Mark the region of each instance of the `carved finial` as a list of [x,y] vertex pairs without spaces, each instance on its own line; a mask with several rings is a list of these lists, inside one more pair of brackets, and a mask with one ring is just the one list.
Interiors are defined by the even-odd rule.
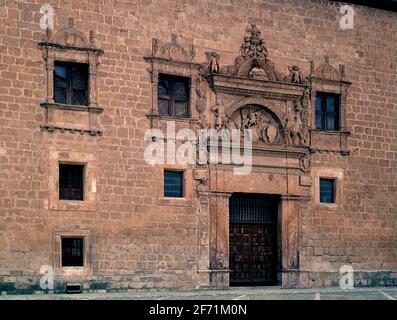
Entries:
[[177,42],[177,34],[176,33],[172,33],[171,36],[171,42],[174,44],[178,43]]
[[195,57],[195,53],[196,54],[195,50],[194,45],[191,45],[190,48],[190,54],[192,61]]
[[268,52],[264,41],[261,37],[261,33],[255,24],[251,24],[251,26],[246,30],[246,34],[244,38],[244,41],[241,47],[241,56],[246,59],[251,59],[255,58],[262,59],[267,59]]
[[69,17],[68,20],[68,28],[73,28],[74,26],[74,19],[71,17]]
[[310,62],[310,74],[312,75],[314,72],[314,62],[312,59]]
[[50,42],[51,38],[51,29],[47,27],[46,29],[45,38],[46,42]]
[[345,76],[345,66],[343,64],[339,64],[339,72],[343,78],[344,74]]
[[95,46],[94,31],[91,30],[89,33],[89,43],[90,47],[94,47]]
[[327,55],[325,55],[324,60],[325,58],[325,63],[328,64],[329,64],[329,56]]
[[156,55],[156,54],[158,50],[158,39],[154,38],[152,38],[152,55]]

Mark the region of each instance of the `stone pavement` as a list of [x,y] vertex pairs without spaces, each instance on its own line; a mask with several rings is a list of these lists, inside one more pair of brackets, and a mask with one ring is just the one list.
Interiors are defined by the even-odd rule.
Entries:
[[342,290],[338,288],[289,289],[282,289],[278,287],[243,287],[223,290],[203,290],[181,291],[137,291],[133,290],[126,292],[104,293],[60,294],[9,295],[1,295],[0,300],[100,300],[397,300],[397,287],[362,288],[358,288],[350,290]]

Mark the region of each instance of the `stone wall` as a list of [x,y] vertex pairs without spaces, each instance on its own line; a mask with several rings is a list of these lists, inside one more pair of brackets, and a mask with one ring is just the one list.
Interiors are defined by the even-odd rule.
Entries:
[[[333,66],[344,65],[347,78],[352,82],[347,99],[346,112],[346,129],[351,132],[348,142],[349,156],[326,150],[315,151],[312,156],[312,180],[317,170],[342,171],[341,199],[336,209],[318,207],[314,198],[314,183],[310,189],[311,200],[300,212],[299,228],[300,249],[300,269],[310,276],[303,275],[302,286],[327,286],[336,284],[335,276],[342,264],[351,264],[355,270],[379,274],[397,272],[397,137],[396,133],[397,77],[397,19],[394,13],[355,5],[355,25],[353,30],[339,30],[339,4],[321,0],[217,1],[166,1],[160,0],[120,1],[7,1],[0,1],[0,232],[0,291],[38,290],[39,272],[41,265],[55,265],[55,247],[57,230],[89,230],[90,248],[90,267],[84,275],[60,275],[55,278],[58,287],[67,282],[85,283],[85,289],[195,287],[210,283],[197,270],[206,265],[198,242],[206,240],[200,232],[199,202],[195,189],[198,182],[191,179],[186,182],[191,195],[181,200],[164,199],[162,195],[162,167],[146,165],[143,158],[145,146],[144,133],[151,126],[147,116],[150,110],[150,76],[144,56],[150,55],[153,37],[167,42],[175,32],[182,43],[194,44],[198,63],[206,62],[205,52],[216,51],[221,55],[220,65],[234,64],[248,23],[256,23],[261,29],[271,58],[282,72],[288,72],[287,66],[296,63],[301,65],[307,75],[311,59],[317,67],[328,55]],[[46,121],[46,110],[40,105],[46,98],[46,63],[38,44],[46,33],[40,29],[40,6],[49,2],[55,10],[54,33],[67,25],[69,17],[74,19],[74,26],[89,39],[89,31],[95,31],[95,47],[102,49],[97,72],[98,107],[103,109],[97,120],[102,134],[61,129],[65,122],[73,125],[82,119],[82,114],[58,115],[61,126],[53,131],[40,128]],[[89,161],[92,168],[92,200],[87,208],[54,206],[53,195],[54,153],[60,157],[74,156]],[[365,279],[361,285],[386,284]]]

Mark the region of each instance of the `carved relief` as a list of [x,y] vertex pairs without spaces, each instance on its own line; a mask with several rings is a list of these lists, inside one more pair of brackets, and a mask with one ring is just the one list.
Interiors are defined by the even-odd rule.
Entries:
[[288,66],[288,69],[290,73],[286,78],[285,76],[285,81],[290,82],[296,84],[307,84],[307,80],[303,77],[302,72],[300,67],[296,65],[291,65],[293,66]]
[[215,114],[215,129],[217,130],[226,129],[228,126],[228,117],[226,113],[225,106],[221,105],[218,102],[216,106],[212,108],[212,110]]
[[311,157],[309,153],[304,154],[299,160],[300,169],[305,172],[309,172],[311,168]]
[[54,37],[53,42],[58,44],[61,45],[67,46],[82,47],[88,47],[88,42],[83,34],[78,30],[74,28],[74,22],[73,18],[69,18],[68,21],[68,26],[58,31]]
[[155,56],[169,60],[176,61],[193,61],[195,56],[195,50],[193,44],[187,49],[182,46],[178,41],[177,33],[172,33],[171,38],[171,42],[160,46],[159,42],[156,38],[152,40],[152,52],[153,56]]
[[254,23],[247,28],[243,43],[240,49],[240,55],[235,60],[235,65],[223,66],[218,69],[220,74],[235,75],[241,77],[246,77],[263,80],[279,81],[283,81],[284,77],[281,73],[277,72],[275,66],[268,58],[268,51],[266,47],[265,42],[261,36],[261,33]]
[[342,74],[335,68],[329,63],[329,57],[325,56],[325,63],[316,68],[312,76],[316,78],[339,81],[342,79]]
[[303,109],[299,101],[294,101],[291,108],[288,106],[287,111],[285,118],[285,130],[286,140],[287,144],[292,145],[302,145],[306,144],[308,135],[308,126],[303,123],[302,118],[302,111]]
[[205,81],[200,77],[198,77],[197,80],[196,88],[195,90],[197,95],[196,108],[196,109],[200,115],[201,114],[205,111],[206,107],[207,98],[206,93],[206,88]]
[[263,142],[271,144],[281,143],[281,136],[282,128],[281,123],[274,118],[265,108],[253,105],[249,105],[241,108],[235,111],[229,119],[228,124],[228,129],[240,129],[242,137],[244,134],[244,129],[252,129],[252,142]]

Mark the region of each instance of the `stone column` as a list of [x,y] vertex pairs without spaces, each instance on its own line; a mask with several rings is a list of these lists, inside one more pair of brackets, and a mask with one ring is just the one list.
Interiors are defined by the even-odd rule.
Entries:
[[229,213],[229,199],[232,193],[211,193],[210,204],[210,271],[211,269],[210,278],[210,286],[217,288],[227,288],[229,285]]

